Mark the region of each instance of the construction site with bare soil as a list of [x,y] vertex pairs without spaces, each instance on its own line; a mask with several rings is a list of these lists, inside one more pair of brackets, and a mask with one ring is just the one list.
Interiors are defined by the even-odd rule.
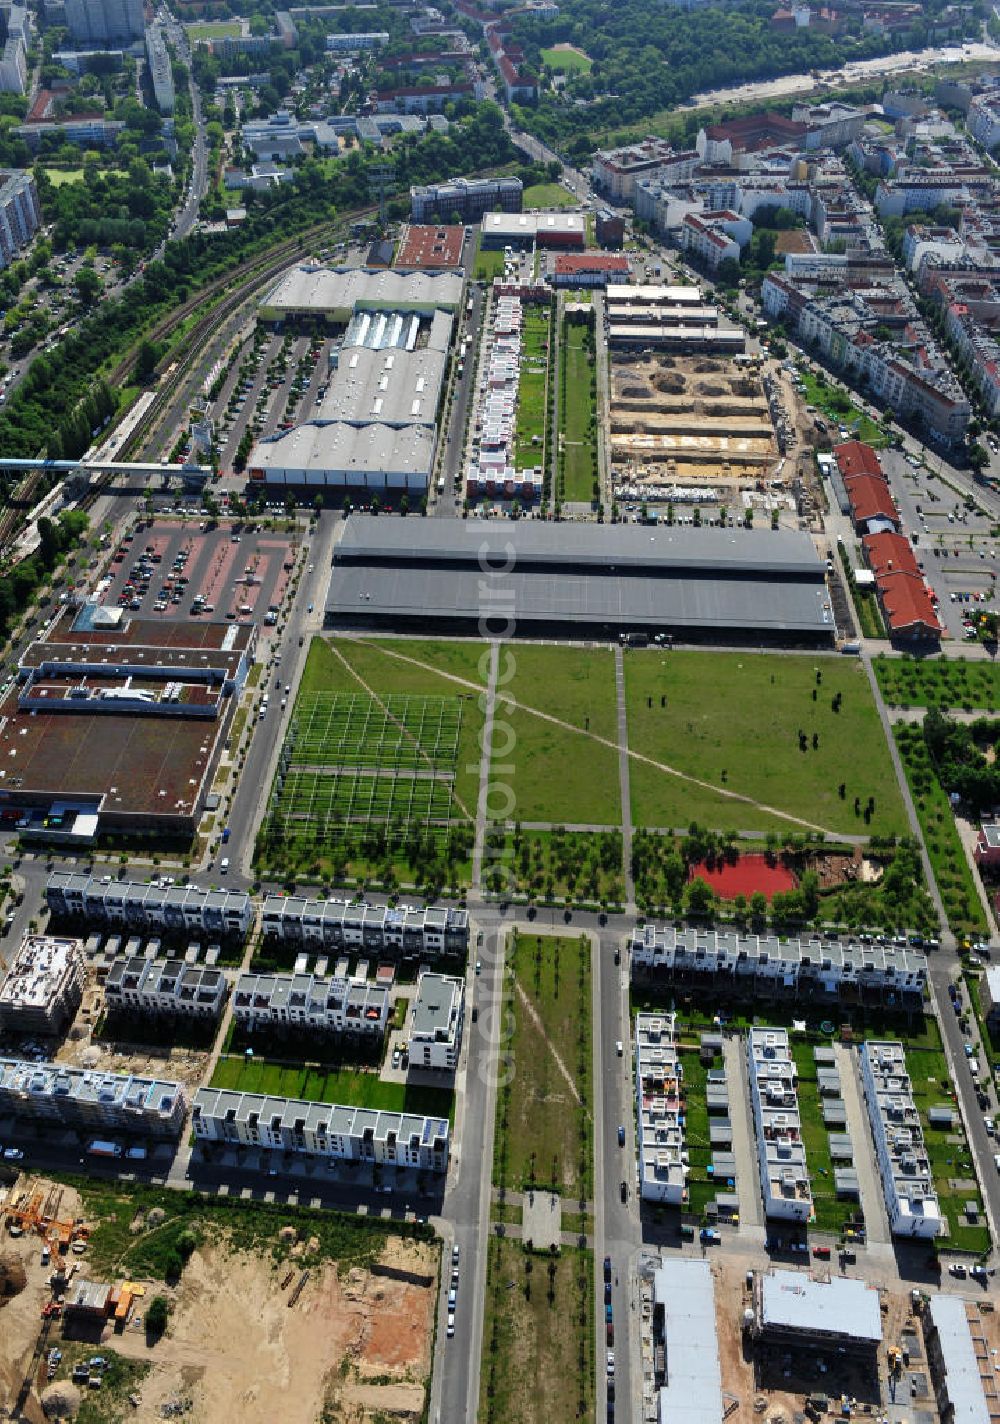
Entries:
[[[122,1186],[109,1187],[87,1220],[88,1202],[69,1187],[23,1176],[0,1199],[0,1402],[4,1416],[36,1423],[82,1416],[93,1424],[116,1424],[125,1417],[143,1424],[177,1416],[201,1424],[232,1418],[244,1424],[372,1424],[385,1419],[416,1424],[424,1415],[430,1371],[440,1250],[434,1242],[370,1230],[352,1220],[320,1217],[314,1226],[283,1224],[281,1211],[236,1211],[229,1231],[226,1211],[197,1200],[159,1193],[166,1206],[148,1207],[140,1189],[132,1198]],[[332,1259],[327,1246],[339,1230],[345,1258]]]

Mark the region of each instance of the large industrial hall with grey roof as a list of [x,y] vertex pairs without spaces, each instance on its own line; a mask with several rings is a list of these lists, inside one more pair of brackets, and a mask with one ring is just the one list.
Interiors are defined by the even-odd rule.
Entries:
[[658,528],[525,521],[398,520],[353,514],[347,521],[335,550],[325,617],[327,628],[430,632],[459,635],[482,634],[484,617],[513,622],[507,633],[522,637],[615,638],[632,634],[751,645],[830,646],[836,631],[823,569],[811,539],[804,532]]

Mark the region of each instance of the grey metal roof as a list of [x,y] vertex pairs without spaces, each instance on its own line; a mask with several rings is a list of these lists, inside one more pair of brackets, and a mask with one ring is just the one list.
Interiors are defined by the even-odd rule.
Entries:
[[341,361],[316,414],[316,421],[367,423],[375,420],[387,425],[434,424],[446,360],[445,352],[425,348],[411,352],[398,348],[374,350],[366,347],[353,347],[342,354]]
[[840,1127],[846,1125],[846,1108],[842,1099],[825,1101],[822,1106],[823,1125]]
[[848,1133],[829,1133],[829,1147],[831,1158],[835,1161],[852,1162],[854,1156],[851,1138]]
[[858,1175],[853,1167],[834,1168],[834,1180],[836,1192],[841,1195],[859,1196],[860,1192]]
[[658,1392],[658,1424],[718,1424],[722,1417],[721,1370],[719,1359],[713,1281],[709,1263],[703,1260],[678,1259],[663,1263],[654,1274],[655,1301],[664,1305],[664,1320],[666,1383]]
[[860,1279],[834,1277],[820,1282],[803,1273],[786,1270],[775,1270],[763,1275],[761,1285],[763,1324],[826,1335],[838,1335],[852,1340],[879,1342],[883,1335],[878,1291]]
[[951,1407],[954,1424],[989,1424],[991,1414],[983,1389],[980,1370],[972,1340],[964,1301],[956,1297],[935,1294],[930,1297],[928,1311],[936,1331],[945,1374],[948,1401]]

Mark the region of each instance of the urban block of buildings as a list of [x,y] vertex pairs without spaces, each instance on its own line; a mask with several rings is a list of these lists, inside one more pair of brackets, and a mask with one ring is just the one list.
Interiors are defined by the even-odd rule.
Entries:
[[116,957],[109,966],[104,984],[106,1009],[111,1012],[175,1018],[216,1020],[221,1016],[227,996],[227,981],[223,972],[215,967],[191,964],[177,958],[159,959],[133,955]]
[[637,1105],[637,1134],[639,1187],[641,1199],[680,1206],[687,1198],[686,1180],[688,1171],[683,1126],[683,1071],[679,1063],[675,1040],[675,1014],[637,1014],[635,1024],[635,1066]]
[[443,222],[460,222],[466,224],[480,221],[487,212],[521,213],[524,189],[520,179],[508,177],[494,179],[459,179],[411,188],[411,219],[418,223]]
[[193,1130],[198,1141],[307,1154],[331,1160],[443,1173],[447,1169],[450,1138],[448,1120],[406,1114],[201,1087],[193,1098]]
[[551,289],[542,285],[529,294],[509,290],[505,283],[495,287],[487,316],[488,338],[482,344],[480,377],[469,464],[466,471],[466,493],[469,500],[497,493],[529,503],[541,495],[544,473],[541,467],[522,459],[519,467],[515,444],[522,355],[522,335],[526,303],[537,299],[542,305],[551,304]]
[[663,988],[692,988],[724,999],[758,999],[880,1006],[907,1011],[920,1011],[927,979],[927,958],[921,949],[911,946],[832,940],[818,937],[780,939],[776,936],[743,934],[735,930],[701,930],[686,926],[645,924],[636,928],[627,944],[632,978],[638,982],[649,982]]
[[635,286],[614,285],[607,288],[605,297],[608,345],[617,350],[650,350],[689,353],[708,353],[743,354],[747,335],[742,327],[725,325],[721,321],[718,307],[705,302],[700,288],[692,286],[639,285]]
[[46,885],[46,902],[52,915],[99,924],[153,927],[221,936],[245,937],[254,921],[254,905],[246,892],[226,889],[207,889],[192,884],[168,886],[96,877],[79,872],[53,872]]
[[465,982],[461,977],[425,972],[418,979],[417,992],[412,1004],[408,1028],[409,1067],[455,1072],[460,1057],[465,1015]]
[[786,1030],[778,1028],[753,1028],[747,1035],[747,1059],[765,1217],[804,1223],[811,1219],[813,1207],[796,1091],[797,1073]]
[[143,0],[65,0],[65,21],[73,41],[85,47],[99,47],[110,42],[143,40],[145,21]]
[[303,972],[291,973],[244,973],[239,976],[233,992],[232,1013],[234,1021],[250,1034],[255,1030],[299,1030],[314,1034],[380,1042],[384,1037],[391,1007],[389,992],[386,987],[337,974],[329,977]]
[[420,958],[428,956],[465,956],[469,942],[469,917],[466,909],[435,906],[415,907],[376,905],[333,899],[324,900],[270,894],[264,898],[261,925],[264,936],[321,948],[365,950],[396,959]]
[[85,981],[85,960],[79,939],[29,933],[25,935],[11,961],[9,969],[0,989],[0,1031],[51,1035],[59,1033],[72,1018],[81,1002]]
[[866,1041],[860,1051],[862,1086],[872,1134],[890,1229],[894,1236],[932,1239],[942,1232],[943,1223],[917,1109],[914,1102],[903,1046],[900,1042]]
[[137,1075],[122,1075],[51,1063],[36,1063],[0,1058],[0,1114],[86,1131],[121,1132],[163,1138],[179,1136],[186,1112],[186,1097],[181,1083]]

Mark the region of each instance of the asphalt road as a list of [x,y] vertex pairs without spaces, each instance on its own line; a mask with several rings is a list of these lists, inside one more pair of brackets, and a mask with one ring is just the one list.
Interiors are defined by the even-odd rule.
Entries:
[[461,508],[464,492],[454,493],[454,482],[464,471],[465,442],[464,437],[466,419],[470,405],[475,397],[475,375],[481,327],[486,305],[486,293],[478,286],[470,284],[468,292],[473,304],[472,312],[466,317],[464,333],[469,339],[462,378],[456,378],[454,399],[446,437],[446,450],[439,469],[445,480],[445,487],[440,495],[435,494],[429,510],[433,516],[454,518]]

